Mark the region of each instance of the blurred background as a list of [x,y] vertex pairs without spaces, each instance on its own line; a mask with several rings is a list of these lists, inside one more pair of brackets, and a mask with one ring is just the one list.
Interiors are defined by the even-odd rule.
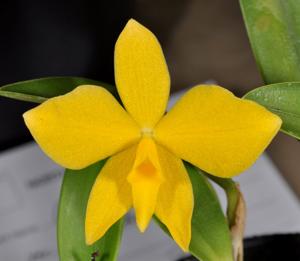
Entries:
[[[190,0],[173,0],[171,4],[168,0],[153,1],[145,0],[113,0],[109,1],[89,0],[42,1],[34,0],[29,1],[14,0],[1,3],[0,16],[0,31],[1,35],[0,50],[0,85],[35,78],[49,76],[81,76],[113,83],[113,52],[115,40],[129,18],[133,17],[152,30],[157,36],[162,44],[166,57],[171,75],[173,92],[208,80],[212,80],[240,95],[263,84],[258,71],[249,45],[240,10],[238,0],[212,0],[208,1]],[[30,139],[30,135],[25,128],[21,118],[22,112],[28,109],[31,104],[0,98],[0,120],[1,126],[0,149],[4,149]],[[269,149],[270,155],[295,192],[300,196],[300,180],[297,165],[298,156],[300,152],[300,144],[288,136],[279,134]]]
[[[213,81],[233,91],[236,95],[241,96],[250,90],[263,84],[252,54],[243,22],[238,0],[175,0],[171,1],[167,0],[154,1],[146,0],[112,0],[108,1],[90,0],[51,0],[44,1],[32,0],[28,1],[16,0],[1,2],[0,15],[0,86],[13,82],[48,76],[81,76],[114,84],[113,52],[116,39],[129,18],[134,18],[143,24],[155,33],[161,43],[168,63],[172,81],[172,93],[206,81]],[[22,113],[35,105],[23,102],[0,98],[0,150],[4,151],[31,140],[30,135],[23,124]],[[279,134],[268,149],[269,154],[282,175],[296,195],[300,196],[300,180],[298,162],[298,156],[300,152],[300,143],[290,137]],[[59,171],[47,162],[43,165],[51,172],[55,171],[55,177],[60,177]],[[0,171],[3,170],[4,162],[0,160]],[[30,148],[26,153],[32,153]],[[52,212],[55,213],[55,205]],[[33,258],[29,260],[40,260]]]

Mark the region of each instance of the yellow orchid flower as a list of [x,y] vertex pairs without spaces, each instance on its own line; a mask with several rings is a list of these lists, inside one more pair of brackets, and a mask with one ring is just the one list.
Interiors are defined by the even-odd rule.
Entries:
[[112,95],[102,87],[88,85],[80,86],[68,94],[50,99],[37,107],[23,114],[26,124],[37,142],[49,157],[64,167],[72,169],[80,169],[110,156],[97,179],[90,194],[86,214],[86,243],[91,244],[103,236],[108,229],[132,207],[136,210],[137,225],[141,231],[145,231],[153,213],[166,225],[177,244],[184,250],[188,250],[191,237],[191,221],[193,210],[193,193],[190,181],[182,159],[216,176],[223,177],[231,177],[240,173],[249,167],[263,151],[278,131],[281,124],[281,119],[254,102],[237,98],[229,91],[219,86],[199,85],[189,90],[165,116],[165,112],[169,94],[170,84],[169,74],[160,45],[154,35],[147,29],[134,20],[130,20],[118,38],[115,48],[115,76],[117,89],[125,108],[119,105]]

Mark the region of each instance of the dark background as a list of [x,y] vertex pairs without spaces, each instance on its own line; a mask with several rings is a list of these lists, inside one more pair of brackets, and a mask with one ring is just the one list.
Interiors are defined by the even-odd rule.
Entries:
[[[33,0],[27,1],[19,0],[1,2],[0,15],[0,86],[13,82],[48,76],[81,76],[114,84],[113,69],[113,53],[115,41],[129,18],[133,17],[148,27],[157,35],[164,49],[172,79],[172,91],[182,89],[204,81],[213,79],[238,92],[242,93],[243,87],[256,84],[259,78],[248,43],[237,1],[233,0],[224,1],[220,0],[203,1],[195,0],[162,0],[158,1],[142,0],[113,0],[109,1],[95,0]],[[23,123],[21,114],[33,105],[26,103],[0,98],[0,150],[30,139],[30,136]],[[236,68],[240,68],[239,76],[240,80],[234,75]],[[255,77],[249,75],[249,70]]]
[[[76,0],[68,1],[53,0],[49,1],[29,0],[31,1],[2,1],[0,12],[0,86],[13,82],[48,76],[82,76],[94,79],[100,79],[105,82],[113,83],[113,54],[114,44],[119,33],[128,19],[133,15],[133,1],[116,0],[108,1],[91,0],[87,1]],[[33,105],[0,97],[0,150],[30,139],[30,135],[23,124],[22,113]]]

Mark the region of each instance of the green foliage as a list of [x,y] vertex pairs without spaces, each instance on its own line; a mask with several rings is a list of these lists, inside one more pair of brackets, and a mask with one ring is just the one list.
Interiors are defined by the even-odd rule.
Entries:
[[281,130],[287,134],[298,139],[300,138],[300,55],[300,5],[298,0],[240,0],[243,15],[248,34],[256,60],[266,84],[271,84],[271,85],[259,88],[252,91],[245,95],[245,98],[255,101],[264,106],[271,111],[281,117],[283,124]]
[[281,129],[284,132],[300,140],[300,82],[290,82],[288,83],[283,83],[273,84],[255,89],[246,94],[245,98],[255,101],[264,106],[269,110],[280,117],[283,122]]
[[85,78],[75,77],[47,77],[49,78],[44,78],[25,81],[10,84],[0,87],[0,96],[6,97],[19,100],[37,103],[41,103],[45,101],[49,98],[65,94],[71,91],[75,88],[80,85],[86,84],[97,85],[104,87],[113,93],[115,91],[114,87],[104,83],[89,79]]
[[265,82],[267,84],[292,81],[300,81],[300,43],[299,39],[300,31],[300,7],[299,0],[240,0],[240,4],[242,9],[245,23],[250,41],[256,60]]
[[112,226],[106,234],[99,240],[91,246],[87,246],[85,243],[84,222],[85,224],[85,212],[90,191],[98,174],[104,164],[104,160],[93,165],[81,170],[66,170],[62,186],[59,206],[58,223],[57,229],[58,235],[58,245],[60,260],[63,261],[75,260],[73,261],[91,260],[92,253],[98,253],[98,256],[96,260],[107,261],[113,261],[117,260],[118,252],[123,230],[123,221],[121,220]]

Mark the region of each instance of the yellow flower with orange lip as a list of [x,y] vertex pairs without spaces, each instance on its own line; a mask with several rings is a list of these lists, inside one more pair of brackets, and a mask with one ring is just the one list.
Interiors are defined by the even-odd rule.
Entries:
[[118,38],[115,48],[115,76],[117,89],[124,106],[124,109],[108,91],[99,86],[83,85],[65,95],[53,98],[24,114],[24,119],[34,138],[48,156],[64,167],[72,169],[81,169],[110,156],[97,178],[90,194],[86,214],[86,243],[91,244],[103,236],[107,230],[133,207],[136,213],[137,224],[141,232],[145,230],[154,214],[166,225],[173,238],[183,250],[188,250],[191,237],[191,221],[193,210],[193,193],[190,180],[182,160],[186,161],[216,176],[225,178],[235,176],[249,167],[265,149],[281,126],[281,119],[254,102],[237,98],[230,92],[222,87],[210,85],[199,85],[188,91],[165,116],[165,112],[169,94],[170,84],[169,74],[160,45],[152,33],[134,20],[130,20]]

